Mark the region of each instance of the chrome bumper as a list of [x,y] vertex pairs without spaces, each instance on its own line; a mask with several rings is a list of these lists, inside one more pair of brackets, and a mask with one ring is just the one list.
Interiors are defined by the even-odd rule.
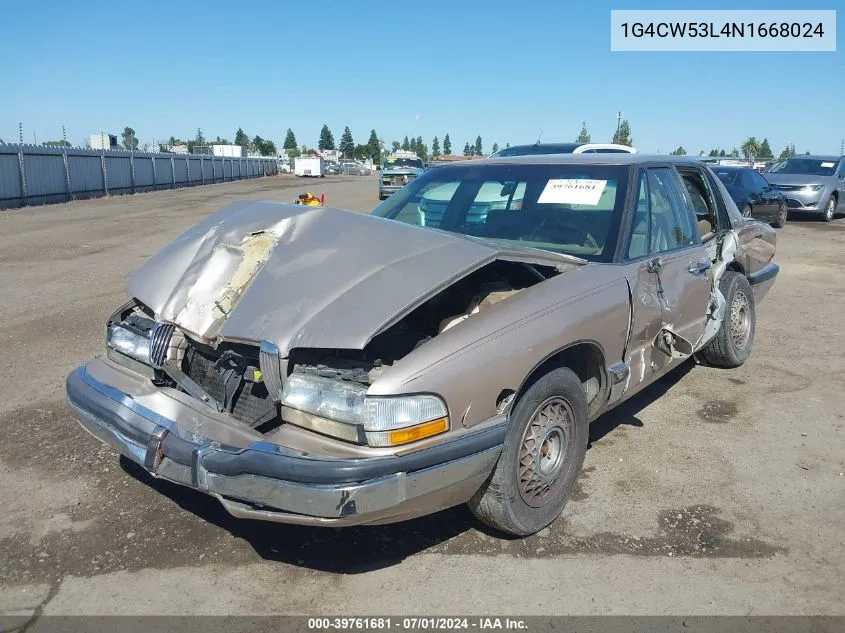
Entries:
[[215,496],[233,516],[302,524],[345,525],[396,520],[415,515],[414,506],[425,498],[424,506],[438,505],[438,495],[443,495],[443,508],[466,501],[488,476],[498,459],[505,432],[504,422],[438,445],[398,456],[351,459],[326,457],[298,452],[260,440],[245,448],[226,446],[180,429],[175,422],[139,403],[128,394],[107,385],[90,374],[84,365],[70,374],[67,380],[67,401],[84,429],[157,477]]

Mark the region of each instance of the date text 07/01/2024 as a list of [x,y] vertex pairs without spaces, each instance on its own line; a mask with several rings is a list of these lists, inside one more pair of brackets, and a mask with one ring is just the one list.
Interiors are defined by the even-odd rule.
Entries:
[[364,631],[396,630],[407,631],[462,630],[527,630],[527,624],[524,619],[503,617],[435,617],[416,616],[403,618],[377,617],[317,617],[308,619],[308,630],[322,631],[335,630]]
[[741,23],[730,22],[722,24],[721,28],[712,22],[655,22],[644,23],[640,22],[630,23],[625,22],[620,25],[624,37],[647,38],[685,38],[743,38],[747,36],[753,38],[821,38],[825,35],[822,23],[798,22],[791,23],[787,22],[757,23],[753,22]]

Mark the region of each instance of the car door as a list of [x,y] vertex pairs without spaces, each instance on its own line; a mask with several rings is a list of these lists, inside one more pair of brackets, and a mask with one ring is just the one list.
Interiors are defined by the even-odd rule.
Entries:
[[765,216],[768,212],[767,206],[761,194],[761,189],[758,183],[753,178],[754,170],[742,169],[740,180],[742,186],[748,193],[752,207],[752,216],[759,218]]
[[750,175],[759,193],[764,209],[761,215],[765,215],[765,219],[774,220],[777,216],[779,204],[779,197],[764,177],[754,170]]
[[836,173],[838,179],[837,188],[839,193],[838,200],[837,211],[841,213],[841,212],[845,211],[845,158],[842,158],[839,163],[838,169]]
[[[632,320],[626,357],[630,370],[629,390],[635,391],[651,382],[687,357],[690,345],[695,345],[703,332],[711,289],[709,259],[700,238],[691,202],[677,172],[672,167],[653,167],[641,171],[639,175],[637,203],[631,220],[627,249],[624,253],[626,276],[631,294]],[[680,338],[667,354],[661,342],[667,332]]]

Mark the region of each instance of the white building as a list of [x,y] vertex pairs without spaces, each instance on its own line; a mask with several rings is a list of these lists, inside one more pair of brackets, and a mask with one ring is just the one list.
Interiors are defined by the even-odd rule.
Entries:
[[91,149],[104,150],[112,150],[119,149],[117,136],[115,135],[101,133],[99,134],[92,134],[89,138],[89,144]]

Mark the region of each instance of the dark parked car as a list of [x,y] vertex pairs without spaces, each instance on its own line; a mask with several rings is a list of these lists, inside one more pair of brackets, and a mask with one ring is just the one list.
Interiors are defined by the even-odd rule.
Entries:
[[788,205],[783,193],[773,188],[766,178],[754,169],[741,167],[717,166],[713,169],[725,186],[736,205],[741,211],[742,215],[768,221],[775,227],[780,228],[787,222]]

